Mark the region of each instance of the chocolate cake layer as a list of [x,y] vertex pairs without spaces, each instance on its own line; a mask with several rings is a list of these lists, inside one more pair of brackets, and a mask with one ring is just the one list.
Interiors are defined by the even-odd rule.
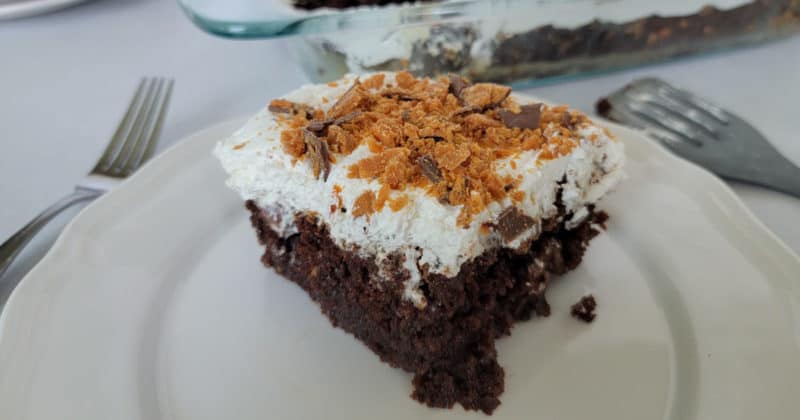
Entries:
[[270,228],[269,216],[249,200],[247,206],[259,240],[266,250],[262,258],[263,263],[302,287],[320,307],[333,324],[353,334],[389,364],[413,373],[414,398],[432,407],[452,407],[456,402],[468,409],[490,413],[500,404],[499,395],[504,391],[504,371],[497,361],[495,339],[507,335],[515,322],[530,319],[533,315],[548,316],[550,308],[545,298],[546,287],[552,275],[560,275],[574,268],[580,263],[589,240],[598,234],[597,225],[603,225],[607,217],[605,213],[592,211],[582,224],[570,230],[554,219],[544,223],[542,236],[521,249],[495,248],[463,265],[457,276],[450,278],[428,272],[421,266],[423,289],[427,305],[421,310],[403,297],[404,283],[410,275],[403,265],[403,256],[392,257],[383,267],[355,251],[343,249],[332,240],[325,225],[308,215],[296,215],[297,232],[285,239]]
[[691,15],[666,17],[655,15],[624,23],[614,23],[595,21],[573,29],[545,26],[512,36],[500,42],[492,58],[495,65],[514,65],[524,62],[565,60],[580,56],[588,56],[662,48],[666,46],[679,45],[690,48],[693,43],[706,38],[736,36],[772,24],[780,24],[779,19],[798,20],[800,11],[800,3],[795,0],[759,0],[726,10],[722,10],[709,6]]

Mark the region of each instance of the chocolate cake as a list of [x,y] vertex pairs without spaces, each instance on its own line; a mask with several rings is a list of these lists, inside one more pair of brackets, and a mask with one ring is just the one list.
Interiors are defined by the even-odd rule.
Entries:
[[497,360],[495,340],[508,334],[515,322],[551,313],[544,293],[553,278],[578,266],[590,240],[605,226],[607,217],[595,204],[622,178],[623,146],[584,115],[565,106],[551,106],[518,98],[505,86],[483,83],[473,84],[457,76],[421,80],[402,72],[347,77],[331,84],[306,86],[275,101],[214,150],[229,175],[228,184],[243,196],[260,244],[264,245],[263,263],[304,289],[334,325],[354,335],[385,362],[414,374],[412,397],[432,407],[451,407],[457,403],[465,408],[490,413],[499,405],[504,386],[504,372]]
[[[687,54],[697,51],[705,43],[716,43],[720,46],[755,41],[752,37],[763,37],[760,32],[767,28],[789,27],[800,22],[800,0],[756,0],[725,10],[708,5],[692,14],[673,16],[652,15],[621,23],[607,22],[597,20],[574,28],[562,28],[546,25],[502,39],[493,51],[492,64],[495,68],[515,68],[516,72],[539,63],[558,63],[569,64],[578,61],[586,61],[581,66],[591,69],[591,58],[624,54],[628,56],[646,55],[656,59]],[[550,69],[537,72],[536,77],[546,76],[562,72],[558,66],[546,66]],[[496,71],[488,79],[499,80],[508,79],[507,71]]]
[[587,323],[593,322],[596,317],[596,313],[595,312],[597,305],[596,301],[593,295],[586,295],[571,307],[571,315],[575,318]]

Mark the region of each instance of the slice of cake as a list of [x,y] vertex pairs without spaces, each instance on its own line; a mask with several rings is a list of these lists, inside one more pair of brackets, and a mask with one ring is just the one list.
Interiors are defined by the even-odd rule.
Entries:
[[494,84],[472,84],[461,78],[419,79],[405,72],[346,77],[328,85],[305,86],[273,102],[214,150],[229,175],[228,185],[242,195],[265,252],[261,261],[307,291],[333,323],[356,336],[386,362],[414,374],[414,398],[434,407],[450,407],[456,404],[490,413],[497,407],[504,388],[504,373],[496,358],[495,339],[508,334],[514,322],[551,313],[544,293],[553,276],[562,274],[578,266],[587,245],[607,219],[594,205],[623,177],[624,146],[582,114],[566,107],[533,103],[511,94],[511,88]]

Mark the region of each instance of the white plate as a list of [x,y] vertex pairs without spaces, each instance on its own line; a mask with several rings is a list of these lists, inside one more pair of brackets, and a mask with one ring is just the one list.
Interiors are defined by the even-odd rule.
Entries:
[[54,11],[87,1],[88,0],[0,0],[0,20],[7,19],[11,19],[30,16]]
[[[240,200],[223,186],[223,173],[209,153],[214,143],[241,124],[233,121],[196,134],[155,160],[124,185],[90,206],[69,226],[47,257],[30,273],[12,297],[0,321],[0,419],[106,420],[143,419],[413,419],[485,418],[479,413],[426,408],[410,399],[410,375],[386,365],[353,338],[331,326],[299,288],[260,266],[260,251]],[[800,260],[760,224],[722,183],[704,171],[670,155],[634,131],[612,125],[612,130],[628,145],[630,178],[603,204],[612,216],[609,231],[593,242],[582,266],[551,288],[552,317],[519,324],[511,337],[499,340],[499,358],[507,373],[505,393],[493,419],[798,419],[800,399]],[[569,318],[569,305],[590,290],[599,300],[599,318],[590,326]]]

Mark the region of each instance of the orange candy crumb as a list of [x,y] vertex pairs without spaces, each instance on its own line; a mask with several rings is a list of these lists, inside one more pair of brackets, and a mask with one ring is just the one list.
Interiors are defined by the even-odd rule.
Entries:
[[303,136],[302,131],[298,129],[289,129],[281,132],[281,143],[285,152],[292,157],[298,158],[304,155],[306,151],[306,145]]
[[382,73],[378,73],[363,81],[362,84],[365,88],[370,89],[377,89],[383,86],[385,78],[385,75]]
[[369,190],[363,193],[355,199],[353,206],[353,211],[352,213],[354,217],[358,217],[367,215],[371,214],[375,211],[374,207],[375,197],[375,193]]
[[390,200],[389,202],[389,206],[392,211],[396,212],[402,209],[408,204],[409,200],[408,195],[403,194],[398,197]]
[[462,145],[457,146],[450,143],[438,143],[434,149],[434,156],[441,168],[451,171],[460,165],[469,158],[470,154],[469,148]]
[[[446,205],[462,206],[457,222],[461,227],[469,225],[474,215],[484,210],[489,203],[509,197],[516,202],[524,201],[526,194],[516,189],[520,182],[496,174],[497,161],[508,159],[511,169],[518,169],[517,155],[524,152],[539,152],[536,164],[571,153],[577,145],[574,131],[589,121],[586,116],[565,106],[541,106],[538,128],[507,127],[501,117],[501,108],[518,114],[522,108],[509,94],[511,88],[491,83],[472,84],[454,95],[448,78],[430,79],[417,79],[410,72],[396,72],[393,83],[388,83],[386,74],[375,74],[361,81],[356,80],[325,114],[322,110],[283,100],[273,101],[272,105],[293,111],[276,114],[276,121],[285,128],[280,135],[283,148],[294,159],[302,159],[307,152],[302,133],[312,119],[327,121],[322,129],[314,133],[327,144],[332,162],[340,161],[362,145],[366,145],[372,154],[347,167],[348,177],[378,181],[379,190],[365,192],[356,199],[352,213],[357,217],[380,211],[387,205],[395,212],[408,204],[408,195],[393,193],[410,187],[420,188]],[[437,167],[421,167],[419,163],[426,155]],[[338,209],[344,209],[335,187]],[[597,141],[597,135],[589,135],[591,141]],[[442,175],[431,178],[430,171]]]

